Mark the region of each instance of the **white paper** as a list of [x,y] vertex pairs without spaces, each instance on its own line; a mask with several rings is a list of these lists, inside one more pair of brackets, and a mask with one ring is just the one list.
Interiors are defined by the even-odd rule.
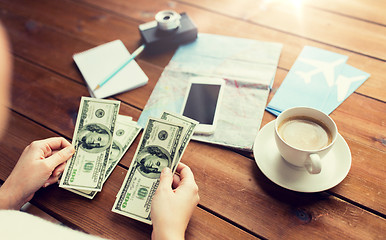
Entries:
[[115,40],[80,53],[74,54],[73,58],[76,63],[86,82],[91,96],[98,98],[104,98],[126,91],[145,85],[148,81],[148,78],[136,62],[134,59],[121,70],[111,79],[105,84],[97,90],[93,91],[96,87],[99,84],[110,76],[130,58],[130,54],[124,45],[121,40]]

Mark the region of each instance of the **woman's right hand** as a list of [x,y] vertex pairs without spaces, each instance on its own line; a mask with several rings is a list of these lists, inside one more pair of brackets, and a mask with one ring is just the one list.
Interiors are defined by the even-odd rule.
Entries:
[[174,174],[174,176],[169,168],[164,168],[161,173],[160,182],[159,186],[152,200],[151,213],[151,217],[153,224],[152,240],[173,239],[184,239],[186,229],[194,210],[199,202],[198,187],[194,179],[194,175],[189,167],[183,163],[179,163],[176,171],[180,175]]

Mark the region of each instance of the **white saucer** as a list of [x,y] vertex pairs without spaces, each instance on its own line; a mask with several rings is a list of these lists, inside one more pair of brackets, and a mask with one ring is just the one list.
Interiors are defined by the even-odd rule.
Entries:
[[341,182],[347,175],[351,166],[351,155],[349,147],[341,135],[339,134],[333,147],[323,159],[321,173],[317,174],[310,174],[303,168],[294,166],[286,162],[281,156],[276,146],[274,135],[274,120],[265,125],[258,133],[255,140],[253,150],[254,156],[256,163],[265,176],[272,181],[282,187],[291,190],[301,192],[320,192],[332,188]]

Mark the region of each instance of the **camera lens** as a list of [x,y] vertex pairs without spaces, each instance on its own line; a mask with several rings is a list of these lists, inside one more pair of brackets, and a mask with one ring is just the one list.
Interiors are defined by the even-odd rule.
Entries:
[[166,11],[161,11],[156,14],[155,19],[156,20],[158,29],[165,31],[168,31],[173,30],[179,27],[180,25],[180,21],[181,15],[176,12],[172,10],[164,10]]

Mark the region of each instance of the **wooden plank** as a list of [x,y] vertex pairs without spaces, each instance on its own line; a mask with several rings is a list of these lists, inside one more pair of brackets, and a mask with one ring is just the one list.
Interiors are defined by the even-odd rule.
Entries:
[[[82,0],[88,3],[132,18],[136,18],[146,22],[153,20],[155,14],[162,9],[173,9],[179,12],[187,12],[198,27],[199,32],[227,35],[238,37],[255,39],[263,41],[282,42],[284,45],[279,63],[279,67],[286,69],[290,69],[295,60],[305,45],[313,46],[346,55],[350,58],[347,63],[371,74],[371,78],[366,81],[356,92],[386,101],[386,96],[381,89],[386,89],[386,82],[383,77],[383,69],[385,69],[385,62],[361,55],[355,53],[351,51],[353,49],[344,50],[338,47],[331,46],[331,44],[321,42],[319,38],[315,40],[296,36],[247,22],[243,18],[237,19],[217,14],[217,13],[185,4],[166,1],[158,1],[155,3],[149,0],[134,3],[132,2],[121,2],[118,0],[109,1],[103,0]],[[369,46],[377,52],[379,47],[386,41],[381,40],[375,45],[370,46],[368,41],[365,38],[363,45]],[[381,29],[378,34],[382,40],[386,36]],[[355,32],[354,39],[359,35]]]
[[[139,222],[111,212],[115,197],[126,174],[126,170],[118,166],[104,185],[103,191],[96,196],[94,200],[89,200],[60,188],[56,184],[38,191],[32,201],[34,204],[66,224],[91,234],[96,235],[110,239],[125,239],[129,236],[134,239],[149,239],[152,230],[151,226]],[[0,179],[5,180],[12,170],[25,146],[34,140],[58,135],[15,113],[12,113],[9,125],[0,146],[0,152],[2,163],[0,170]],[[217,236],[223,239],[258,239],[253,236],[201,209],[197,208],[194,213],[188,228],[186,235],[187,239],[213,239],[212,236]]]
[[385,180],[386,164],[385,160],[386,158],[386,154],[384,151],[380,151],[373,148],[364,146],[357,142],[347,138],[346,140],[351,150],[352,160],[352,165],[349,174],[343,182],[330,191],[342,196],[344,196],[355,202],[386,215],[386,202],[385,197],[386,187],[383,183]]
[[[145,96],[150,96],[151,90],[155,84],[158,76],[160,75],[161,69],[156,69],[151,67],[147,65],[146,72],[151,74],[151,80],[148,86],[144,87],[134,91],[131,91],[130,94],[121,94],[118,98],[124,101],[130,102],[132,104],[141,108],[145,105],[147,97]],[[71,45],[77,45],[77,42],[74,42],[67,38],[60,41],[61,42],[65,42],[68,47],[68,42],[75,43]],[[45,61],[48,63],[41,63],[44,64],[54,63],[57,61],[52,60],[46,55],[47,60]],[[56,66],[51,65],[50,67],[60,68],[60,66],[64,65],[68,65],[68,58],[66,63],[61,64],[54,65]],[[73,69],[73,65],[68,68],[62,72],[71,72],[71,69]],[[51,34],[54,35],[55,33],[55,38],[58,39],[60,35],[56,32]],[[380,139],[381,142],[383,137],[378,137],[375,139]],[[46,45],[51,45],[54,43],[50,42]],[[67,47],[69,53],[72,50]],[[378,88],[379,91],[382,91],[382,88]],[[39,58],[36,56],[34,56],[34,59]],[[279,75],[281,70],[279,70],[278,73]],[[131,98],[126,98],[127,95]],[[49,51],[47,48],[46,50],[48,53]],[[38,62],[41,59],[37,59]],[[56,71],[60,71],[59,69]],[[79,73],[78,78],[79,80]],[[142,100],[137,99],[143,99]],[[24,39],[26,38],[21,38]]]
[[[115,200],[115,197],[123,181],[127,171],[118,166],[106,182],[101,193],[98,194],[93,200],[89,200],[59,188],[52,188],[47,190],[36,196],[34,203],[40,206],[48,212],[65,222],[75,223],[84,231],[88,233],[110,239],[124,239],[128,236],[134,239],[148,239],[151,234],[152,227],[121,215],[116,214],[110,211]],[[196,208],[188,227],[186,234],[186,239],[211,239],[215,236],[221,239],[257,239],[257,238],[214,216],[199,208]],[[66,208],[57,204],[58,198],[64,201]]]
[[[52,129],[63,132],[67,137],[71,137],[73,129],[74,120],[70,121],[72,126],[67,128],[60,127],[66,123],[70,117],[63,117],[68,112],[76,112],[78,107],[78,103],[68,103],[62,99],[58,99],[58,103],[64,104],[62,105],[49,104],[44,107],[47,112],[54,112],[58,117],[51,120],[49,114],[41,112],[35,115],[33,109],[38,109],[35,111],[40,111],[38,106],[44,103],[37,98],[33,101],[28,96],[35,97],[43,94],[42,89],[48,92],[56,92],[50,89],[56,89],[59,82],[51,82],[62,77],[53,77],[53,74],[42,69],[38,70],[33,66],[18,59],[15,63],[15,69],[18,74],[15,76],[15,80],[22,79],[33,84],[29,87],[27,83],[16,82],[15,87],[21,93],[14,93],[14,96],[25,96],[19,99],[25,98],[23,102],[16,102],[15,109],[26,114],[30,112],[34,115],[28,116],[44,124],[50,125],[50,122],[54,122],[56,125],[51,124]],[[207,179],[206,172],[214,172],[221,166],[215,166],[208,169],[201,164],[213,162],[221,163],[222,167],[233,168],[228,165],[244,162],[248,162],[253,164],[248,166],[249,170],[243,169],[244,173],[256,169],[256,165],[248,159],[243,159],[237,154],[230,154],[234,157],[231,163],[224,163],[223,160],[229,154],[229,150],[219,148],[203,144],[192,142],[189,146],[183,160],[187,162],[192,168],[196,174],[196,178],[203,194],[202,199],[204,206],[230,218],[229,212],[224,211],[223,204],[227,197],[223,192],[226,189],[221,189],[222,184],[218,185],[206,180]],[[252,191],[247,194],[241,195],[235,203],[228,203],[228,207],[246,213],[253,210],[242,208],[237,205],[241,202],[249,201],[248,199],[252,198],[257,194],[264,197],[255,201],[262,202],[266,201],[273,202],[269,197],[267,200],[263,189],[257,191]],[[250,188],[250,182],[240,184],[237,179],[241,173],[237,173],[230,176],[224,175],[216,175],[218,179],[217,181],[230,183],[233,181],[237,186]],[[371,186],[372,181],[368,178],[358,178],[363,180],[366,184],[366,192],[371,194],[369,198],[377,197],[376,190],[368,191],[375,188],[379,191],[379,186]],[[84,87],[74,82],[68,81],[68,87],[75,96],[67,95],[68,98],[79,98],[75,95],[80,93],[80,89],[84,89]],[[135,147],[139,140],[137,139],[135,144],[125,156],[121,163],[128,167],[133,156]],[[371,206],[380,211],[384,211],[381,209],[377,209],[376,204],[381,203],[380,207],[384,208],[384,199],[381,194],[377,201],[367,202],[364,204],[372,204]],[[357,200],[359,195],[363,197],[363,189],[360,184],[357,184],[357,195],[352,199]],[[272,184],[259,173],[257,175],[267,186],[276,188]],[[207,158],[203,158],[195,152],[211,153],[210,155],[206,154]],[[217,200],[210,204],[213,199],[211,195],[220,196],[221,201]],[[346,192],[352,194],[353,188],[346,184]],[[51,79],[50,84],[43,82],[36,82],[40,79]],[[363,162],[359,168],[369,168],[367,163]],[[376,154],[371,155],[376,159],[382,160],[379,156],[383,156],[378,153],[378,158]],[[271,206],[267,206],[268,209],[261,209],[269,214]],[[242,219],[234,218],[240,224],[244,224]],[[29,111],[20,109],[20,105],[25,105],[25,109],[29,109]],[[372,173],[376,179],[379,173],[375,172]],[[274,207],[280,209],[280,204],[276,203]],[[255,181],[252,186],[260,186]],[[332,204],[324,207],[329,208],[333,208]],[[29,75],[22,76],[24,71]],[[36,73],[40,77],[33,77]],[[365,147],[362,151],[369,151]],[[60,92],[55,96],[61,96]],[[250,176],[256,176],[255,172]],[[218,154],[213,154],[213,152],[218,152]],[[251,230],[255,229],[254,225]],[[382,172],[382,168],[378,169]],[[193,162],[197,164],[195,166]],[[357,172],[361,172],[359,169]],[[350,199],[352,196],[348,196]],[[34,84],[36,85],[34,89]]]
[[[86,91],[84,86],[79,84],[55,75],[48,71],[44,70],[16,58],[15,65],[15,75],[13,85],[13,108],[17,111],[41,123],[58,132],[65,134],[68,138],[72,137],[73,130],[79,103],[79,97]],[[356,163],[356,157],[361,157],[361,155],[353,155],[353,168],[367,169],[373,174],[369,174],[367,178],[362,177],[358,178],[361,183],[357,185],[365,188],[367,193],[364,197],[360,188],[356,191],[352,191],[345,190],[337,193],[350,199],[361,202],[362,204],[375,209],[383,213],[385,208],[384,198],[382,194],[378,194],[379,190],[383,186],[378,186],[377,181],[370,181],[371,178],[377,180],[384,169],[384,165],[383,160],[384,152],[374,151],[373,147],[377,146],[382,149],[381,140],[382,142],[382,124],[376,122],[382,119],[384,106],[374,100],[370,100],[361,96],[357,95],[351,102],[339,108],[339,112],[332,116],[337,123],[341,134],[347,139],[355,140],[366,143],[367,147],[362,147],[361,152],[374,152],[372,157],[374,164],[369,166],[366,162],[361,161]],[[370,108],[370,114],[350,116],[350,124],[346,123],[347,116],[346,111],[350,112],[359,112],[362,107],[355,99],[363,99],[365,100],[366,106]],[[140,112],[137,110],[130,110],[124,103],[121,108],[121,113],[138,119]],[[131,149],[122,162],[128,168],[139,140],[137,139]],[[280,71],[276,78],[282,78],[286,73]],[[362,126],[367,128],[371,126],[369,130],[359,129],[356,125]],[[52,104],[51,99],[56,99],[57,104]],[[64,81],[67,88],[60,87]],[[359,145],[352,141],[353,146]],[[351,109],[354,106],[359,109]],[[263,125],[267,122],[263,120]],[[360,171],[355,172],[360,175]],[[378,110],[379,106],[383,107]],[[357,124],[351,126],[352,123]]]
[[139,43],[140,35],[138,29],[139,20],[122,17],[91,7],[72,1],[65,0],[63,1],[50,1],[43,0],[32,2],[21,0],[12,1],[2,0],[1,3],[3,8],[11,12],[27,18],[28,25],[26,25],[27,31],[36,31],[43,27],[55,26],[56,28],[65,30],[70,35],[76,36],[80,39],[87,40],[87,42],[95,46],[114,40],[120,39],[127,45],[130,52],[135,50]]
[[[28,41],[32,34],[25,31],[25,22],[35,22],[40,34],[31,39],[33,46],[35,38],[44,43],[39,48],[53,46],[57,49],[67,52],[65,60],[71,59],[73,53],[91,48],[97,44],[116,39],[118,35],[124,42],[130,51],[134,50],[138,45],[139,37],[133,39],[131,34],[122,34],[134,29],[134,36],[138,34],[136,29],[137,23],[102,11],[69,1],[61,1],[57,2],[51,1],[6,1],[0,3],[2,8],[24,16],[17,26],[9,25],[9,32],[20,37],[14,44],[14,49],[22,56],[27,57],[35,52],[35,49],[27,49],[32,44]],[[370,78],[359,88],[357,92],[386,102],[386,96],[383,91],[386,87],[386,82],[383,77],[385,66],[384,62],[360,55],[321,43],[301,38],[245,22],[241,20],[234,19],[185,5],[174,4],[175,10],[188,12],[197,25],[200,32],[204,32],[256,39],[264,41],[280,41],[284,46],[278,67],[289,70],[305,44],[310,45],[332,51],[349,56],[348,64],[352,65],[371,74]],[[98,7],[103,7],[116,12],[131,19],[136,18],[141,22],[151,21],[155,13],[160,9],[170,8],[166,2],[159,1],[155,4],[146,2],[135,4],[129,2],[119,3],[112,1],[93,1],[89,4],[98,4]],[[88,45],[84,43],[69,44],[65,40],[57,39],[55,44],[48,40],[54,38],[57,34],[41,37],[45,34],[45,25],[50,25],[54,28],[63,30],[74,36],[92,44]],[[144,54],[138,58],[162,67],[166,66],[171,57],[171,53],[164,55],[153,56]],[[81,76],[73,64],[56,62],[61,65],[56,68],[61,72],[81,81]],[[147,75],[152,73],[143,62],[138,62]],[[83,22],[88,21],[87,25],[83,26],[81,30],[77,30],[77,22]],[[66,25],[57,19],[66,19],[69,14],[71,18]],[[52,50],[40,49],[48,54],[55,54]],[[53,63],[44,62],[40,63],[52,68]],[[42,58],[37,50],[35,56]],[[44,11],[40,11],[40,6],[45,6]],[[204,19],[211,19],[210,24]],[[16,33],[12,33],[15,29],[19,29]],[[7,14],[1,17],[7,19]],[[129,40],[125,36],[130,35]],[[73,12],[73,8],[78,10]],[[64,67],[69,67],[65,71]],[[31,4],[37,4],[30,7]],[[54,11],[55,15],[50,13]]]
[[[301,237],[301,233],[306,234],[318,226],[331,231],[330,236],[337,236],[344,230],[349,232],[341,236],[353,237],[354,233],[359,237],[379,237],[380,230],[384,230],[377,217],[365,211],[327,195],[327,200],[318,194],[309,196],[301,194],[300,195],[276,189],[258,170],[252,161],[232,152],[228,155],[229,150],[198,143],[189,144],[189,149],[195,149],[189,151],[183,161],[188,161],[195,173],[203,193],[202,200],[203,206],[233,220],[236,213],[236,222],[252,231],[261,232],[266,236],[281,237],[285,232],[295,237]],[[304,222],[298,222],[298,216],[309,216],[313,217],[309,224],[296,228],[300,233],[293,233],[289,228]],[[285,222],[279,229],[273,229],[272,222],[276,222],[277,216],[284,217],[279,224]],[[237,201],[229,203],[229,193],[238,193]],[[23,91],[30,101],[35,101],[31,92],[27,88]],[[38,119],[44,123],[45,114],[39,118],[33,113],[33,119]],[[273,202],[256,210],[256,202],[262,205]],[[257,176],[253,182],[245,179],[249,176]],[[69,85],[69,89],[77,91],[74,83]],[[359,224],[359,228],[351,229],[349,224],[354,225]],[[48,86],[50,90],[50,84],[40,82],[42,87]],[[345,214],[353,212],[350,218],[345,219]],[[38,77],[47,76],[45,71],[38,70],[44,74]],[[125,158],[126,167],[131,159]],[[37,107],[37,103],[31,103],[30,107]],[[378,157],[383,155],[375,155],[370,151],[371,156]],[[45,62],[55,60],[54,56]],[[335,228],[342,225],[343,230]],[[356,223],[359,218],[364,222]],[[201,158],[203,154],[207,154],[206,158]],[[61,33],[54,28],[54,33]],[[288,225],[295,220],[295,225]],[[245,217],[245,213],[253,213]],[[78,103],[72,108],[77,109]],[[64,107],[63,112],[70,108]],[[54,113],[61,114],[56,109]],[[250,223],[252,218],[256,220]],[[22,91],[19,97],[23,96]],[[381,111],[378,108],[375,112]],[[23,72],[19,68],[18,72]],[[54,77],[59,77],[52,73]],[[232,184],[236,185],[228,188]],[[277,209],[281,211],[271,211]],[[368,150],[364,147],[363,151]],[[246,203],[244,207],[240,206]],[[15,32],[15,36],[19,33]],[[32,90],[40,90],[36,88]],[[259,221],[262,217],[263,221]]]
[[0,157],[1,161],[0,174],[0,179],[4,181],[8,177],[15,165],[25,147],[33,141],[47,138],[58,135],[36,126],[38,125],[22,117],[18,114],[10,111],[10,119],[8,125],[5,129],[5,133],[3,137],[0,141]]
[[369,238],[380,238],[385,227],[383,219],[325,193],[315,194],[304,194],[286,190],[277,186],[263,176],[254,161],[244,161],[239,154],[214,146],[195,142],[190,144],[181,160],[191,167],[200,188],[201,204],[210,209],[238,223],[251,231],[258,233],[267,238],[279,239],[283,238],[298,239],[305,235],[311,239],[328,238],[358,239]]
[[382,10],[386,9],[386,2],[377,0],[365,0],[367,1],[359,0],[342,0],[338,1],[332,0],[326,0],[322,1],[314,0],[303,0],[303,4],[306,5],[322,9],[327,11],[334,12],[338,14],[345,15],[355,18],[358,18],[364,21],[369,21],[380,24],[386,25],[386,16],[383,12],[378,10]]
[[[338,219],[339,228],[344,228],[353,223],[358,231],[354,232],[356,238],[363,237],[370,237],[375,238],[380,236],[377,227],[382,228],[383,224],[370,224],[378,222],[382,223],[381,219],[375,221],[370,216],[375,217],[370,214],[325,194],[298,194],[273,186],[271,182],[263,177],[253,162],[239,161],[237,154],[224,155],[223,161],[214,161],[217,154],[222,152],[220,148],[198,143],[190,146],[188,156],[201,151],[202,155],[188,159],[184,156],[183,160],[192,167],[200,187],[201,203],[207,206],[207,202],[216,203],[223,208],[234,213],[242,214],[245,207],[253,208],[249,211],[254,216],[245,216],[246,221],[267,229],[265,231],[272,231],[270,219],[266,219],[267,215],[280,226],[278,230],[282,231],[286,227],[281,225],[276,216],[285,216],[290,218],[284,221],[292,226],[301,226],[303,234],[306,230],[303,225],[311,221],[315,227],[328,223],[335,224],[333,220]],[[120,232],[133,225],[137,228],[141,228],[136,221],[123,219],[119,216],[99,215],[97,210],[89,207],[90,201],[58,188],[52,187],[38,193],[34,203],[49,212],[62,221],[68,224],[77,224],[82,223],[83,230],[90,233],[110,237],[115,228],[115,222],[123,226]],[[16,160],[24,147],[33,140],[49,137],[55,134],[44,129],[14,113],[13,112],[9,127],[0,147],[1,156],[7,163],[0,169],[1,179],[5,179],[9,174]],[[114,202],[111,198],[106,199],[110,194],[105,191],[117,192],[127,170],[117,169],[102,192],[95,200],[99,199],[96,209],[108,209],[106,202]],[[210,224],[204,224],[213,221],[203,218],[196,210],[192,223],[199,225],[199,237],[204,232],[202,227]],[[233,203],[229,203],[228,193],[235,193],[240,196],[248,196],[244,200],[240,200]],[[68,208],[58,203],[58,198],[68,203]],[[295,236],[293,232],[281,232],[282,236]],[[235,159],[232,165],[227,164],[227,158]],[[109,233],[103,232],[103,226],[108,226]],[[267,193],[256,191],[256,187],[264,189]],[[334,228],[329,230],[341,234],[339,229]],[[207,164],[204,166],[196,166],[200,164],[199,159]],[[219,190],[225,195],[212,194]],[[341,236],[354,237],[346,232]],[[112,220],[107,225],[102,219]],[[130,229],[130,233],[136,236],[137,232]],[[249,221],[256,216],[259,221]],[[210,151],[211,155],[204,157],[205,153]],[[82,206],[80,211],[72,211]],[[234,173],[235,169],[238,173],[236,178]],[[219,226],[224,227],[220,220]],[[120,180],[113,180],[116,176]],[[221,174],[214,172],[219,170]],[[253,172],[250,176],[247,172]],[[255,204],[259,204],[257,210]],[[215,228],[216,231],[223,228]],[[114,227],[110,226],[114,222]],[[211,167],[213,164],[218,166]]]
[[[83,51],[95,46],[117,39],[121,39],[131,53],[140,45],[140,38],[138,26],[142,21],[111,13],[70,0],[58,1],[41,0],[32,2],[23,0],[9,1],[5,0],[1,0],[2,8],[21,16],[24,16],[25,23],[29,23],[27,28],[27,32],[40,30],[45,26],[52,26],[62,32],[64,31],[76,38],[81,39],[92,45],[89,46],[72,47],[72,53]],[[162,67],[166,66],[171,57],[173,52],[168,55],[148,56],[145,52],[135,59],[146,59],[144,60],[154,59],[164,64]]]
[[29,202],[25,203],[21,209],[21,211],[22,211],[27,213],[38,217],[56,224],[63,224],[57,220],[50,215],[46,213],[39,208],[35,206]]
[[[11,12],[0,12],[1,18],[9,33],[13,48],[13,52],[17,55],[30,61],[37,62],[38,64],[77,81],[83,84],[85,84],[80,73],[72,59],[72,55],[77,52],[83,51],[96,46],[69,34],[65,34],[58,28],[54,29],[44,23],[38,22],[28,17],[15,15]],[[141,67],[149,77],[149,81],[147,85],[128,92],[115,96],[122,101],[129,102],[134,105],[143,108],[148,100],[142,96],[150,96],[152,90],[163,69],[143,61],[137,61]],[[82,94],[85,96],[90,96],[87,91]],[[112,40],[117,38],[111,36]]]
[[[15,58],[14,65],[14,77],[12,83],[12,109],[45,126],[54,131],[62,134],[71,140],[74,130],[81,96],[87,96],[87,92],[86,87],[78,83],[65,78],[40,67],[34,65],[18,58]],[[121,103],[119,114],[130,116],[136,121],[140,115],[140,111],[124,103]],[[129,150],[128,156],[133,157],[138,140],[133,143],[134,150]]]
[[[15,64],[15,78],[13,92],[15,110],[25,112],[30,109],[37,109],[29,114],[36,114],[30,117],[39,121],[46,121],[49,128],[57,128],[53,124],[61,121],[58,119],[49,119],[52,118],[59,118],[59,114],[51,114],[50,116],[42,118],[46,113],[46,111],[51,105],[50,99],[55,99],[58,101],[63,102],[65,106],[72,106],[72,109],[67,112],[74,120],[77,110],[79,100],[79,96],[87,96],[88,94],[84,86],[78,84],[70,81],[66,84],[70,88],[79,89],[78,92],[73,91],[69,92],[67,88],[60,87],[61,78],[57,78],[48,72],[44,74],[30,65],[27,66]],[[386,106],[378,101],[366,98],[359,95],[351,95],[332,115],[333,119],[335,120],[343,136],[360,141],[370,146],[376,146],[385,149],[383,142],[385,138],[382,129],[383,128],[382,121]],[[34,97],[29,94],[24,93],[29,91],[41,96],[41,102],[31,101],[29,97]],[[279,70],[277,76],[277,82],[281,82],[286,73]],[[58,129],[58,131],[68,131],[71,127],[68,122],[62,129]],[[369,114],[363,115],[360,110],[364,107],[368,108]],[[142,95],[142,98],[147,99],[150,94],[150,90],[147,95]],[[346,121],[347,117],[352,119],[348,122]],[[45,89],[53,89],[49,92]],[[135,96],[135,100],[141,96]],[[27,108],[23,111],[19,108]],[[135,115],[139,116],[139,111]],[[22,98],[17,96],[25,96]]]
[[[222,191],[231,192],[228,188],[245,187],[239,181],[250,181],[256,184],[248,184],[248,188],[235,192],[240,195],[244,195],[248,192],[253,191],[253,199],[237,203],[240,205],[255,206],[259,203],[261,207],[270,203],[268,212],[276,218],[275,227],[282,231],[280,236],[285,237],[296,236],[295,231],[304,234],[306,226],[312,225],[313,229],[328,223],[336,225],[325,233],[320,234],[338,234],[344,237],[353,237],[353,239],[368,238],[376,239],[381,237],[380,232],[374,231],[372,223],[379,222],[378,227],[382,230],[384,220],[372,221],[370,214],[325,194],[317,195],[300,195],[293,199],[292,193],[270,186],[270,182],[256,175],[256,179],[249,179],[245,174],[241,174],[238,181],[233,182],[233,179],[220,180],[222,186],[226,185],[227,189],[222,187]],[[81,224],[84,231],[113,239],[129,235],[142,240],[144,231],[148,237],[151,230],[140,223],[109,212],[110,208],[109,203],[113,204],[112,193],[118,191],[120,184],[123,180],[126,171],[120,168],[114,171],[112,178],[108,180],[104,190],[92,201],[80,197],[54,186],[39,192],[33,202],[67,224]],[[56,135],[46,130],[35,130],[40,127],[13,113],[6,138],[7,140],[0,145],[0,151],[6,160],[17,159],[24,146],[34,139]],[[220,220],[213,225],[213,216],[207,216],[201,209],[195,211],[186,237],[205,239],[214,239],[206,236],[216,236],[220,233],[224,233],[224,239],[240,239],[235,237],[243,237],[242,239],[248,239],[252,238]],[[267,210],[259,207],[257,214],[254,206],[251,214],[259,220],[253,224],[267,228],[266,232],[270,230],[270,219],[264,219],[265,214],[258,212]],[[253,186],[260,186],[268,191],[272,199],[255,201],[257,197],[264,197],[252,190]],[[230,206],[226,199],[213,199],[214,195],[209,194],[211,203],[220,201],[223,207],[232,211],[241,212],[236,206]],[[213,174],[205,174],[204,178],[200,177],[201,173],[195,172],[197,178],[207,182],[218,181],[214,172],[206,166],[207,170]],[[281,225],[281,220],[274,216],[280,216],[283,212],[291,217],[285,221],[285,225]],[[353,233],[344,230],[349,224],[354,224],[357,231]],[[2,180],[10,173],[3,170],[9,168],[0,168],[1,178]],[[208,200],[201,186],[201,204]],[[228,168],[219,167],[223,175],[228,176],[227,172]],[[295,201],[300,199],[308,203],[306,207]],[[58,204],[58,199],[65,201],[68,205]],[[258,172],[257,168],[252,167],[249,171]],[[188,164],[192,165],[196,162],[193,158]],[[245,216],[250,223],[251,216]],[[207,231],[204,226],[211,226]],[[290,224],[291,228],[284,228]],[[316,235],[317,238],[325,235]],[[208,161],[208,165],[214,162]],[[238,168],[236,163],[233,167]],[[119,233],[118,237],[113,235]],[[198,149],[191,149],[192,152]],[[282,206],[284,201],[284,209]],[[75,211],[72,209],[80,209]]]
[[297,4],[293,1],[286,1],[286,0],[270,2],[264,1],[246,0],[236,1],[229,0],[218,2],[220,1],[198,0],[183,0],[179,2],[188,4],[226,15],[235,17],[284,32],[321,42],[381,59],[386,60],[386,49],[378,48],[386,42],[385,27],[347,16],[325,11],[318,8],[313,8],[306,5]]
[[[75,119],[79,102],[79,96],[84,95],[88,95],[84,87],[71,82],[66,83],[67,88],[60,87],[60,82],[64,80],[53,75],[47,71],[36,70],[33,66],[23,64],[19,65],[17,60],[15,68],[16,73],[13,91],[14,99],[14,109],[23,113],[35,120],[42,123],[59,132],[63,132],[67,137],[71,138]],[[350,105],[347,105],[347,108],[339,107],[336,114],[336,120],[341,131],[344,137],[357,140],[371,146],[383,147],[382,142],[385,137],[381,135],[382,126],[381,122],[384,110],[383,105],[373,100],[363,99],[363,97],[354,95],[348,99],[354,99]],[[359,126],[367,127],[365,129],[356,129],[351,126],[346,126],[345,122],[347,117],[353,118],[355,123],[359,123]],[[275,82],[275,88],[282,81],[286,73],[284,70],[279,70]],[[63,104],[63,107],[56,107],[51,105],[49,99],[54,97]],[[360,110],[363,106],[371,108],[372,114],[362,115]],[[357,199],[360,194],[360,192],[353,192],[350,194],[345,197]],[[352,116],[350,112],[351,105],[357,106],[356,116]],[[143,96],[137,95],[133,99],[147,99],[151,91],[148,91],[148,95]],[[47,116],[46,112],[51,106],[54,113],[56,114]],[[71,38],[65,38],[64,35],[62,42],[73,43]],[[370,200],[368,204],[372,206],[379,201],[369,198]],[[67,114],[72,120],[71,122],[59,116],[65,116],[62,114]],[[52,35],[56,34],[56,40],[62,36],[59,32],[54,31]],[[55,62],[54,59],[47,58],[46,63]],[[350,115],[342,114],[338,115],[339,111],[347,112]],[[42,102],[34,96],[42,95]],[[134,115],[136,120],[139,116],[139,110]],[[368,125],[367,121],[371,123],[371,128],[367,129]],[[65,110],[65,113],[59,113],[58,110]],[[267,116],[271,116],[271,121],[274,117],[266,113]],[[132,92],[126,94],[132,97]],[[29,109],[38,109],[33,112]],[[69,88],[73,91],[67,92]],[[366,186],[370,183],[366,181]],[[346,194],[351,193],[347,190]],[[48,92],[47,89],[53,89]],[[369,189],[375,189],[370,186]],[[45,110],[40,106],[44,106]],[[375,161],[382,161],[380,159]]]

